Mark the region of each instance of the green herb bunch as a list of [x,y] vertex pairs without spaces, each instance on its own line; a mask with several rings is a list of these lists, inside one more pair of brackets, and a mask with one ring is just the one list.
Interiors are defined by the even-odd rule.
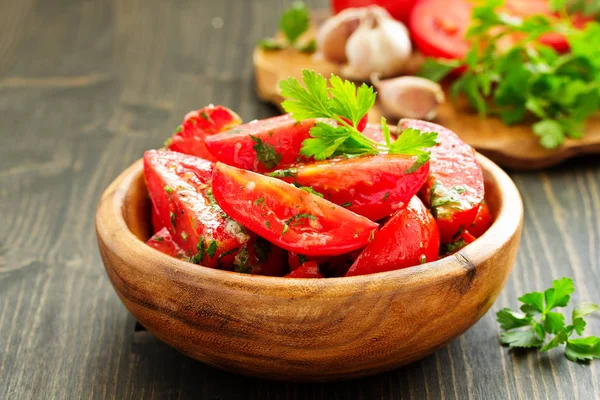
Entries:
[[556,310],[567,306],[574,291],[573,281],[567,277],[553,281],[552,288],[548,289],[543,293],[539,292],[528,293],[519,298],[519,301],[524,304],[520,307],[521,313],[505,308],[497,312],[497,319],[504,331],[501,336],[501,342],[513,348],[538,348],[544,352],[564,344],[566,357],[572,361],[587,361],[600,357],[600,337],[592,336],[580,338],[573,338],[574,333],[581,336],[586,326],[584,317],[598,310],[599,306],[593,303],[582,303],[573,308],[571,324],[566,324],[564,315]]
[[[582,138],[586,120],[599,110],[600,104],[600,24],[590,21],[583,30],[576,29],[568,17],[565,0],[550,0],[551,6],[561,17],[552,19],[540,15],[524,18],[507,15],[500,10],[504,0],[487,0],[480,6],[473,9],[471,26],[466,35],[473,45],[463,60],[428,60],[423,67],[420,74],[433,80],[440,80],[457,68],[464,69],[462,75],[452,83],[451,90],[452,97],[455,101],[460,94],[465,95],[471,105],[482,116],[492,115],[498,116],[508,125],[524,122],[533,122],[533,130],[543,147],[553,149],[563,144],[565,138]],[[559,54],[552,48],[539,43],[539,38],[546,33],[557,33],[566,36],[571,50],[568,54]],[[505,48],[507,38],[511,38],[511,46]]]
[[384,154],[400,154],[417,156],[417,160],[410,170],[415,170],[430,159],[430,154],[426,149],[436,144],[437,133],[433,132],[424,133],[414,129],[407,129],[392,143],[390,130],[385,118],[381,118],[381,127],[385,140],[384,144],[364,136],[357,128],[362,117],[367,114],[375,102],[376,95],[372,87],[363,83],[357,88],[355,84],[332,74],[329,80],[311,70],[303,69],[302,74],[304,86],[294,77],[280,82],[281,95],[286,99],[282,102],[282,107],[298,121],[314,118],[326,118],[336,123],[317,122],[310,132],[311,138],[305,140],[300,154],[319,160],[342,155],[349,156]]
[[270,51],[279,50],[288,47],[292,47],[302,52],[308,53],[312,53],[316,51],[316,41],[312,39],[304,43],[299,43],[298,39],[307,32],[310,26],[310,11],[302,1],[294,1],[291,7],[282,14],[279,21],[279,29],[283,34],[285,41],[278,40],[273,38],[266,38],[261,40],[258,44],[262,49]]

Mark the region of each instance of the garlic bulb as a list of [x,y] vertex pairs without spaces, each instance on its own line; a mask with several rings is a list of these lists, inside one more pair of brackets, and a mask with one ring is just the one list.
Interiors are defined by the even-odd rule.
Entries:
[[388,13],[379,7],[369,7],[359,26],[346,42],[346,56],[349,63],[341,69],[342,74],[351,79],[364,80],[368,79],[371,74],[376,73],[381,76],[386,77],[398,75],[403,71],[405,63],[411,54],[412,49],[408,31],[404,25],[390,17]]
[[356,30],[359,25],[360,21],[366,13],[366,8],[349,8],[342,11],[338,14],[332,17],[328,18],[318,31],[316,39],[318,51],[323,58],[331,62],[342,64],[347,62],[345,49],[346,42],[352,33]]
[[398,119],[403,118],[424,119],[429,120],[435,118],[440,104],[444,103],[445,99],[444,93],[440,85],[430,80],[424,78],[412,76],[406,76],[385,80],[379,80],[378,76],[372,75],[371,80],[377,90],[378,94],[377,98],[381,106],[384,115]]

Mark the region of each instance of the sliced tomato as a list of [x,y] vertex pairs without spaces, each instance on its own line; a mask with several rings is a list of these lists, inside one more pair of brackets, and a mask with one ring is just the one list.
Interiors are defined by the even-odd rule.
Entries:
[[299,165],[297,167],[273,172],[271,176],[277,176],[289,182],[294,182],[303,186],[310,186],[314,190],[324,195],[325,198],[354,212],[375,221],[390,215],[396,210],[405,206],[419,190],[429,175],[429,163],[425,163],[415,171],[411,170],[416,161],[416,157],[400,155],[374,155],[347,159],[339,158]]
[[303,159],[299,156],[303,141],[310,137],[309,131],[315,124],[315,120],[307,120],[300,122],[295,121],[289,114],[281,116],[255,121],[239,126],[232,130],[207,137],[205,141],[208,150],[221,162],[239,168],[261,172],[272,170],[279,166],[289,165]]
[[158,213],[156,209],[152,206],[151,209],[151,218],[153,230],[154,233],[158,232],[165,227],[165,226]]
[[332,0],[331,3],[333,11],[336,14],[345,9],[349,8],[366,7],[374,4],[384,8],[396,19],[405,23],[408,22],[411,12],[419,0]]
[[147,245],[161,252],[170,256],[182,259],[188,259],[188,255],[172,240],[171,234],[166,227],[160,230],[156,233],[147,241]]
[[249,273],[254,275],[283,276],[288,272],[286,256],[286,251],[273,244],[259,236],[252,234],[250,239],[235,256],[233,263],[233,270],[242,273]]
[[452,242],[441,245],[440,250],[440,258],[442,258],[453,254],[457,252],[469,244],[475,241],[476,237],[472,235],[469,231],[463,231],[457,239]]
[[418,49],[426,56],[453,59],[462,59],[470,49],[470,45],[465,39],[465,35],[470,23],[472,5],[466,0],[452,0],[450,4],[447,0],[422,0],[415,5],[410,18],[410,25],[411,35]]
[[[505,6],[508,13],[514,15],[525,18],[537,15],[544,15],[552,18],[557,13],[551,12],[550,3],[548,0],[507,0]],[[559,52],[567,52],[570,48],[567,40],[565,36],[557,33],[549,33],[540,37],[540,42],[552,47]],[[580,14],[574,14],[572,18],[573,25],[578,28],[583,29],[587,23],[593,21],[594,18],[584,16]]]
[[440,246],[440,236],[435,220],[419,198],[414,196],[406,207],[396,212],[392,217],[375,235],[374,240],[370,242],[356,260],[345,276],[363,275],[405,268],[437,260]]
[[321,271],[328,277],[339,277],[344,276],[350,267],[354,262],[362,250],[359,249],[352,252],[337,256],[327,256],[315,257],[298,254],[294,252],[288,252],[288,264],[291,272],[299,267],[304,263],[308,261],[316,261]]
[[204,141],[207,136],[228,130],[242,123],[241,118],[234,112],[228,108],[223,106],[219,106],[209,105],[198,110],[189,112],[175,134],[167,143],[167,147],[171,150],[200,157],[212,161],[217,161],[214,157],[207,149]]
[[308,261],[303,264],[296,269],[285,276],[287,278],[324,278],[323,274],[320,272],[319,267],[316,261]]
[[152,203],[163,225],[167,227],[175,243],[191,256],[191,261],[210,267],[228,268],[235,255],[250,238],[250,234],[241,226],[226,215],[213,200],[211,193],[210,181],[214,164],[200,158],[175,152],[150,150],[144,154],[144,176]]
[[480,206],[477,213],[476,217],[473,223],[469,226],[468,230],[473,236],[477,238],[481,236],[490,227],[491,223],[491,214],[488,205],[483,201]]
[[235,220],[260,236],[289,251],[315,256],[324,255],[339,255],[365,246],[379,225],[371,221],[315,195],[302,190],[280,180],[237,168],[221,163],[217,163],[214,170],[212,187],[215,200],[222,209]]
[[484,182],[482,170],[477,161],[475,150],[469,145],[465,143],[453,132],[439,125],[421,120],[404,119],[398,124],[402,128],[412,128],[427,132],[438,132],[438,144],[431,149],[430,174],[425,184],[421,190],[421,194],[426,204],[431,210],[437,221],[440,232],[442,244],[452,242],[457,234],[470,226],[475,219],[480,204],[484,198]]

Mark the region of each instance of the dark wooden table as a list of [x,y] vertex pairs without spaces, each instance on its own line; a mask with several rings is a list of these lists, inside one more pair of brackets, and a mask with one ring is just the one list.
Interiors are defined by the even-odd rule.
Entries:
[[[600,399],[600,363],[582,365],[568,362],[561,353],[510,352],[498,345],[498,328],[492,311],[461,338],[421,362],[378,376],[347,382],[324,384],[299,384],[263,381],[224,373],[187,358],[143,332],[135,332],[135,323],[113,291],[106,276],[97,250],[93,221],[96,205],[103,190],[124,168],[143,155],[144,149],[160,146],[180,122],[185,112],[211,102],[228,105],[248,120],[273,115],[277,110],[258,101],[254,92],[251,52],[256,40],[274,31],[277,17],[288,1],[254,0],[184,1],[142,0],[2,0],[0,8],[0,399],[185,399],[400,399]],[[525,228],[518,260],[509,282],[492,310],[515,305],[518,294],[548,287],[554,277],[573,276],[577,286],[576,299],[600,301],[600,162],[590,157],[539,173],[511,173],[521,190],[526,208]],[[590,331],[600,335],[600,319],[590,319]],[[325,7],[325,0],[310,5]]]

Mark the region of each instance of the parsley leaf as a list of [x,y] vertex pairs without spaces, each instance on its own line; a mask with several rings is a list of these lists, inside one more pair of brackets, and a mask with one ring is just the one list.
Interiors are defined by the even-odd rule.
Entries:
[[[556,348],[562,344],[566,344],[565,353],[568,359],[572,361],[588,361],[594,358],[600,358],[600,338],[593,336],[583,338],[571,339],[572,333],[583,334],[586,324],[583,318],[599,309],[598,305],[593,303],[583,303],[575,307],[572,314],[572,321],[571,325],[566,325],[563,314],[551,310],[567,306],[571,295],[574,291],[573,281],[567,277],[553,281],[552,288],[548,289],[543,293],[539,292],[528,293],[520,297],[519,301],[523,303],[521,309],[525,314],[516,313],[507,307],[497,312],[497,320],[504,331],[500,336],[501,343],[513,347],[521,347],[525,348],[540,347],[540,351],[544,352]],[[549,340],[544,344],[545,338],[550,335],[556,335]]]
[[250,138],[254,141],[255,145],[253,147],[256,153],[258,161],[263,164],[266,168],[271,169],[276,167],[279,163],[281,159],[282,155],[276,152],[275,148],[271,145],[263,142],[261,138],[251,135],[250,134]]
[[309,10],[303,2],[299,1],[294,1],[291,7],[282,14],[279,23],[279,27],[290,44],[294,45],[299,37],[308,30],[310,23],[310,19]]
[[342,79],[332,74],[329,89],[327,79],[311,70],[303,69],[302,74],[303,86],[296,78],[290,78],[280,82],[281,95],[286,99],[282,102],[282,107],[298,121],[314,118],[327,118],[333,121],[325,122],[319,121],[310,131],[311,138],[305,140],[299,154],[319,160],[341,155],[395,154],[414,155],[418,159],[409,172],[417,169],[429,160],[429,152],[423,149],[436,145],[437,132],[422,133],[413,129],[406,129],[395,142],[391,144],[389,128],[385,119],[380,120],[386,143],[379,143],[365,136],[357,129],[358,123],[374,104],[376,97],[373,88],[364,84],[357,88],[354,83]]

